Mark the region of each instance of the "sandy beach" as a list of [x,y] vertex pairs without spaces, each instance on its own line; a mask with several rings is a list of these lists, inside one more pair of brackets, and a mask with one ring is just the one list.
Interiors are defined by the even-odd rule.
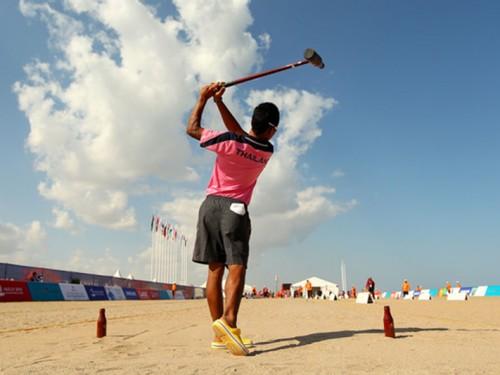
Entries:
[[[206,300],[175,301],[36,302],[0,304],[0,374],[266,374],[500,374],[500,298],[478,298],[463,302],[455,302],[438,299],[430,301],[407,301],[391,300],[379,301],[372,305],[358,305],[351,301],[311,301],[287,299],[276,300],[262,299],[242,301],[239,323],[244,335],[254,340],[256,346],[250,357],[236,357],[223,350],[210,349],[211,333]],[[383,307],[390,304],[398,338],[394,339],[385,338],[383,332]],[[106,308],[108,323],[108,336],[102,339],[95,338],[97,314],[100,307]]]

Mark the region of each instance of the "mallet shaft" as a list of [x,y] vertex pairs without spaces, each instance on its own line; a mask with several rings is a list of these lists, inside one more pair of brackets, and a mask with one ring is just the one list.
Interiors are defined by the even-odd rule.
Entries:
[[309,62],[308,60],[303,60],[295,63],[289,64],[282,67],[277,68],[270,70],[258,73],[229,82],[224,84],[226,88],[231,86],[249,81],[255,79],[272,74],[277,73],[282,71],[300,66],[306,64],[310,63]]

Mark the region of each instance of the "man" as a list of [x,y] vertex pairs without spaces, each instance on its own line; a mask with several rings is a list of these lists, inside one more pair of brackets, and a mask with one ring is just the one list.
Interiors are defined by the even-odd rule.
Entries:
[[[249,243],[251,228],[248,208],[257,179],[267,164],[273,152],[273,146],[269,141],[276,133],[279,121],[279,110],[273,103],[262,103],[254,109],[249,133],[245,132],[222,101],[224,86],[219,83],[213,83],[202,88],[197,102],[190,116],[186,132],[192,137],[200,141],[200,146],[217,154],[215,163],[206,193],[207,195],[199,210],[196,241],[193,256],[193,262],[208,264],[207,297],[215,338],[212,347],[217,347],[221,343],[236,355],[247,355],[251,342],[241,338],[241,332],[237,327],[237,317],[244,285],[249,252]],[[201,124],[202,114],[208,100],[213,97],[228,132],[221,132],[203,128]],[[226,266],[229,271],[225,286],[226,299],[224,304],[221,283]]]
[[451,292],[451,289],[452,287],[450,282],[448,280],[446,283],[446,287],[445,287],[448,294],[452,293]]
[[406,278],[403,282],[402,287],[402,294],[403,298],[405,297],[409,294],[410,288],[411,288],[409,283],[407,279]]
[[307,299],[312,299],[313,297],[313,288],[312,283],[308,280],[306,280],[305,288],[307,292]]
[[371,276],[369,277],[367,281],[365,286],[367,291],[369,292],[373,300],[375,299],[375,283]]

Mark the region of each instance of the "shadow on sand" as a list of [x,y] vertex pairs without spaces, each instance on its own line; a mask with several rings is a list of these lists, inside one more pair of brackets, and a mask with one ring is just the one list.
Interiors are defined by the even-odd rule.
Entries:
[[[320,332],[307,335],[290,337],[255,343],[258,346],[278,343],[282,342],[295,341],[295,343],[291,343],[277,347],[265,350],[257,350],[252,353],[252,355],[256,355],[266,353],[309,345],[318,342],[329,340],[345,338],[360,334],[374,334],[383,335],[385,330],[379,329],[369,329],[367,330],[349,330],[329,332]],[[422,328],[411,327],[407,328],[402,328],[396,329],[396,339],[402,339],[412,337],[407,333],[412,333],[434,331],[448,331],[448,328]]]

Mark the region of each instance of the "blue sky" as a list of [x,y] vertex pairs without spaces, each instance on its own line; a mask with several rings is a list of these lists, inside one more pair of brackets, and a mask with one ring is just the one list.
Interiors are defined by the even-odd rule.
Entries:
[[[209,176],[212,158],[199,150],[193,141],[183,138],[182,127],[200,84],[210,80],[226,80],[299,60],[304,49],[312,46],[322,55],[327,67],[321,71],[307,66],[248,83],[228,92],[228,102],[243,123],[254,101],[269,97],[282,101],[284,123],[274,165],[265,174],[252,202],[254,235],[248,281],[261,287],[273,285],[275,273],[283,281],[297,281],[313,275],[340,282],[340,259],[346,261],[349,284],[361,285],[371,275],[382,289],[397,289],[402,279],[434,288],[448,280],[470,285],[498,283],[500,202],[500,108],[496,91],[500,83],[500,5],[494,2],[449,1],[420,3],[390,1],[326,2],[272,1],[235,2],[235,9],[206,1],[207,7],[146,2],[157,10],[153,18],[127,14],[137,6],[112,16],[102,9],[79,9],[79,2],[49,2],[51,9],[84,26],[60,26],[58,36],[47,31],[56,24],[47,11],[25,1],[23,13],[16,1],[0,2],[0,125],[3,135],[0,139],[0,261],[111,273],[117,268],[146,278],[150,243],[149,222],[152,213],[159,213],[192,238],[197,205]],[[34,87],[23,68],[37,60],[48,64],[52,72],[44,87],[57,82],[62,89],[48,95],[75,111],[84,111],[83,121],[69,119],[76,134],[102,135],[99,120],[119,136],[112,143],[94,144],[91,149],[115,154],[126,163],[99,153],[95,162],[76,137],[62,132],[50,137],[40,132],[59,118],[39,111],[44,101],[23,91],[29,106],[19,109],[20,92],[13,89],[15,84]],[[69,40],[80,35],[109,45],[109,60],[117,64],[110,68],[89,58],[87,70],[68,58]],[[158,28],[169,16],[182,21],[176,43],[152,44],[149,50],[135,40],[134,32],[164,39]],[[139,67],[147,76],[135,86],[120,87],[120,79],[111,80],[120,64]],[[159,102],[140,101],[136,110],[128,113],[136,89],[152,89]],[[70,170],[57,161],[81,145],[83,151],[67,162],[82,169]],[[57,69],[56,60],[72,63],[80,77]],[[204,269],[190,267],[190,282],[203,282]],[[217,118],[210,108],[205,120],[217,128]],[[121,203],[107,207],[108,191]],[[155,77],[164,77],[166,90],[156,86]],[[158,165],[150,160],[154,157],[144,150],[158,150]],[[82,203],[78,197],[91,191],[92,200]],[[138,133],[135,123],[141,123],[150,132]],[[36,144],[27,142],[30,135],[40,134]],[[158,63],[146,61],[151,49]],[[119,17],[133,17],[133,27]],[[54,207],[62,219],[56,226]],[[97,37],[99,30],[108,34],[104,40]],[[36,170],[36,159],[47,162]],[[183,175],[194,169],[197,178]],[[88,204],[107,208],[93,211]],[[92,55],[82,51],[82,62]],[[218,23],[203,22],[221,16]],[[185,68],[180,74],[175,59]],[[45,181],[45,191],[37,186]],[[74,83],[75,92],[66,89]]]

